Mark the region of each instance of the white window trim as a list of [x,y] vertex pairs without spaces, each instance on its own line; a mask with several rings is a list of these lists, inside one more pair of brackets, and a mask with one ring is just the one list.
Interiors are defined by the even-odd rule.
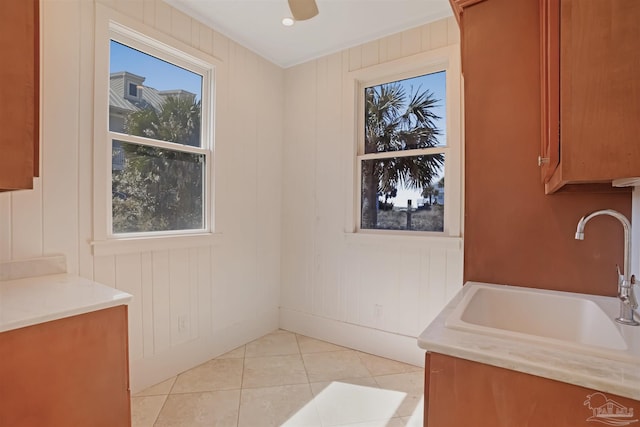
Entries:
[[[344,84],[344,102],[346,114],[346,135],[352,142],[349,146],[347,172],[347,182],[353,183],[346,191],[345,233],[348,241],[361,240],[369,242],[374,237],[395,241],[404,236],[412,239],[440,241],[453,237],[457,242],[462,235],[463,213],[463,143],[462,120],[462,85],[460,59],[460,44],[455,44],[347,73]],[[415,76],[433,73],[446,70],[446,124],[447,146],[426,149],[426,151],[445,153],[445,183],[444,232],[365,229],[360,229],[360,185],[360,160],[367,157],[362,153],[363,147],[364,111],[359,98],[364,87]]]
[[[90,243],[94,255],[105,255],[182,247],[193,247],[213,244],[221,235],[214,232],[214,160],[215,84],[215,70],[221,63],[218,59],[100,4],[96,4],[95,15],[94,124],[93,188],[93,239]],[[157,233],[140,233],[123,236],[112,234],[111,201],[111,146],[108,142],[110,133],[108,128],[109,112],[109,45],[111,39],[130,45],[143,45],[145,52],[160,58],[166,57],[165,51],[171,52],[171,62],[175,64],[203,75],[203,100],[207,94],[210,101],[202,104],[202,116],[211,118],[202,128],[202,146],[208,150],[207,156],[204,187],[206,202],[204,208],[205,229],[172,231]],[[127,136],[120,139],[125,140],[136,137]],[[189,151],[181,145],[180,150]]]

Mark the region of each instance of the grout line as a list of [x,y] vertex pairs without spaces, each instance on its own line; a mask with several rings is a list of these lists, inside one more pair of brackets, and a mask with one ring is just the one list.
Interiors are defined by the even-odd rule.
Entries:
[[294,333],[294,335],[298,349],[298,351],[302,365],[304,369],[306,378],[307,380],[307,384],[312,395],[313,397],[313,391],[311,387],[311,384],[307,368],[300,345],[298,338],[300,336],[296,333]]
[[244,388],[244,381],[245,365],[247,350],[247,343],[243,347],[244,349],[242,359],[242,365],[240,387],[237,408],[235,426],[238,427],[240,418],[241,409],[241,405]]

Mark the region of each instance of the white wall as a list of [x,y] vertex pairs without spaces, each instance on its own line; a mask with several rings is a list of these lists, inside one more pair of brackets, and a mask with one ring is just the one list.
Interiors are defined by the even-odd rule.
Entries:
[[51,254],[66,254],[69,272],[79,274],[132,293],[135,297],[129,309],[131,378],[133,391],[139,390],[258,337],[277,328],[280,273],[282,140],[284,71],[159,0],[97,1],[221,60],[223,65],[217,71],[217,95],[215,165],[215,201],[216,229],[223,237],[213,246],[159,250],[93,257],[90,244],[93,237],[92,215],[94,12],[94,2],[83,0],[43,0],[41,15],[43,56],[42,69],[42,169],[34,190],[0,194],[0,260],[20,259]]
[[412,363],[423,364],[424,352],[418,348],[415,339],[448,300],[462,286],[462,238],[432,240],[412,237],[365,236],[348,233],[354,184],[351,172],[354,166],[353,105],[349,97],[348,73],[400,59],[404,62],[421,61],[424,56],[419,54],[452,45],[459,50],[459,30],[454,18],[448,18],[293,67],[285,70],[285,128],[283,186],[283,218],[281,312],[281,327],[286,329]]

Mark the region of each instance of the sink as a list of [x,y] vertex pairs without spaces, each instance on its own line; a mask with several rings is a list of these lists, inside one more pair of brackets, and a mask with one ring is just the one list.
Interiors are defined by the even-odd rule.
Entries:
[[623,361],[640,362],[640,356],[636,348],[639,334],[629,326],[618,325],[613,319],[617,313],[618,302],[617,298],[506,286],[469,284],[462,299],[455,307],[446,320],[445,326],[454,329],[512,339],[531,341],[547,345],[594,354]]

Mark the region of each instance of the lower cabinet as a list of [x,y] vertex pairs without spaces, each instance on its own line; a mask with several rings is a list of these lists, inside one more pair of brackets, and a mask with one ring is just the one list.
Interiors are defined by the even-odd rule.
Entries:
[[458,427],[463,426],[486,427],[513,427],[517,426],[538,427],[575,427],[599,425],[640,425],[640,401],[614,395],[561,382],[436,353],[427,353],[425,369],[425,427]]
[[127,308],[123,305],[0,333],[0,426],[22,427],[31,426],[71,426],[112,427],[131,426],[128,364]]

